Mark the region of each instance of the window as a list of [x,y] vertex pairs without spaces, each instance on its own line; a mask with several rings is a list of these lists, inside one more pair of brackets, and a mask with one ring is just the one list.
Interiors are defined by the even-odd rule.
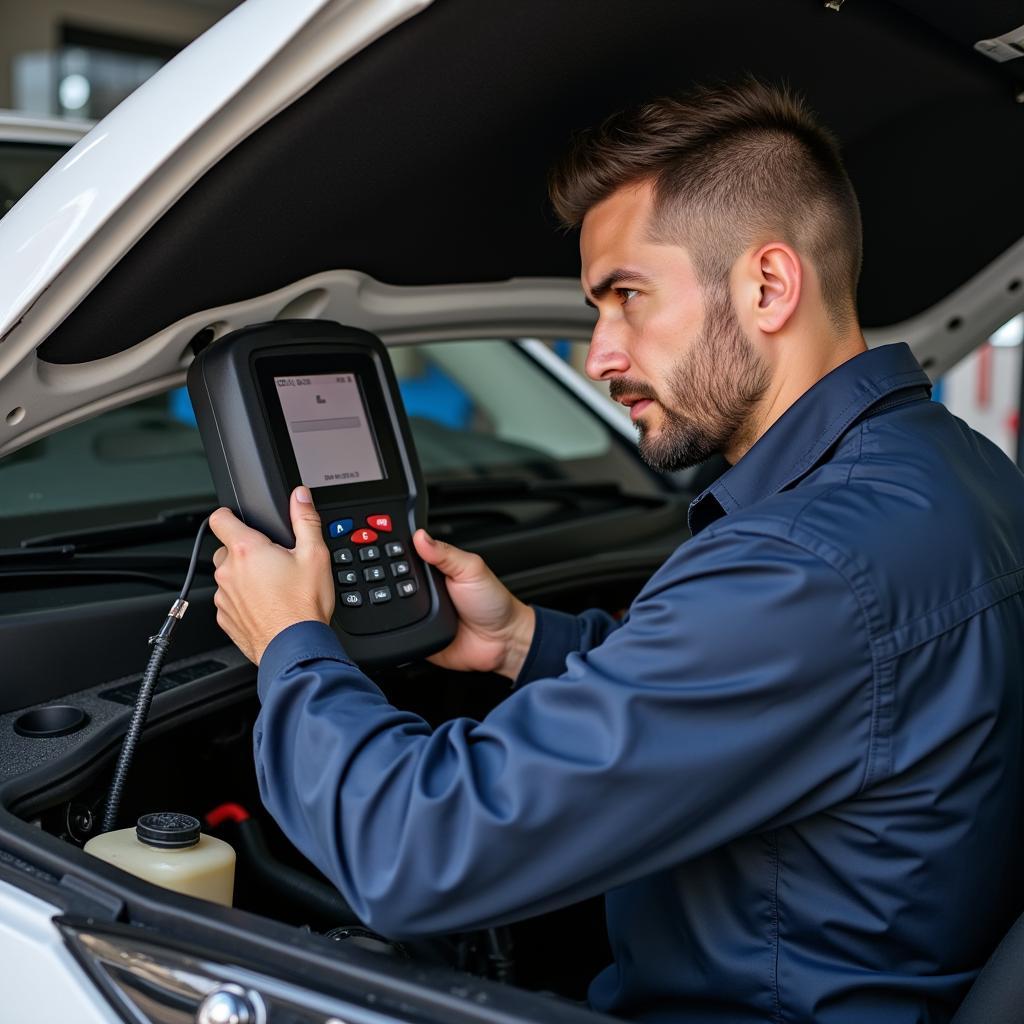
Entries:
[[49,145],[20,142],[0,142],[0,217],[7,213],[14,205],[35,183],[69,149],[68,145]]

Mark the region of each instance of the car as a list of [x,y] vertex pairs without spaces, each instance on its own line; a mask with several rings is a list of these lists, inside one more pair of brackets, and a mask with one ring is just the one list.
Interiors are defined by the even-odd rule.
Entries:
[[[722,467],[659,475],[639,461],[630,424],[575,368],[594,321],[580,294],[576,239],[559,231],[545,202],[545,172],[573,132],[624,104],[744,70],[797,85],[839,134],[863,206],[866,260],[859,303],[871,345],[904,339],[937,377],[1024,308],[1023,61],[1001,60],[1007,5],[988,0],[953,11],[920,2],[786,2],[586,4],[535,0],[483,5],[464,0],[246,0],[79,139],[0,221],[0,688],[0,946],[6,1018],[89,1021],[598,1021],[580,1001],[587,981],[609,959],[600,903],[592,900],[498,929],[400,944],[368,932],[260,808],[251,751],[256,672],[216,626],[208,545],[124,791],[123,821],[167,808],[195,815],[239,852],[233,907],[168,892],[87,854],[138,690],[148,642],[181,584],[196,528],[216,499],[181,384],[197,354],[239,328],[274,321],[322,319],[369,329],[386,342],[399,379],[430,492],[429,528],[482,555],[521,598],[572,611],[595,605],[619,613],[686,534],[686,505]],[[390,698],[434,721],[485,714],[508,690],[495,676],[465,679],[418,661],[374,675]]]
[[92,127],[92,122],[31,117],[13,112],[0,110],[0,219],[4,216],[25,193]]

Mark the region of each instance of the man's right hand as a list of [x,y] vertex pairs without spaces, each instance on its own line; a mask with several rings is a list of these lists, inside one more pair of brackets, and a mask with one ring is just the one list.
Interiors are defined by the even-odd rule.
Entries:
[[481,557],[430,537],[425,530],[419,529],[412,538],[419,557],[445,574],[448,592],[459,617],[457,632],[452,644],[427,659],[441,667],[464,671],[495,672],[513,680],[518,676],[532,641],[535,625],[535,614],[532,608],[515,598],[487,566]]

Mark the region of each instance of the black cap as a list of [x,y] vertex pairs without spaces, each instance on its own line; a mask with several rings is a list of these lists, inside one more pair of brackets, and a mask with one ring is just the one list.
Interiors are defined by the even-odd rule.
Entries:
[[193,816],[171,812],[158,812],[144,815],[138,819],[136,830],[137,838],[148,845],[161,848],[187,848],[197,845],[200,839],[201,822]]

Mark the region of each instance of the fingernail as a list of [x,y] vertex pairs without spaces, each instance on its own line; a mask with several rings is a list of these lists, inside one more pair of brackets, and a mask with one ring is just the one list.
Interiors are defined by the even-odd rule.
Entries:
[[312,504],[312,498],[310,490],[306,486],[301,486],[296,489],[296,498],[299,502],[304,503]]
[[430,546],[436,546],[436,542],[430,534],[424,529],[424,535],[427,542]]

